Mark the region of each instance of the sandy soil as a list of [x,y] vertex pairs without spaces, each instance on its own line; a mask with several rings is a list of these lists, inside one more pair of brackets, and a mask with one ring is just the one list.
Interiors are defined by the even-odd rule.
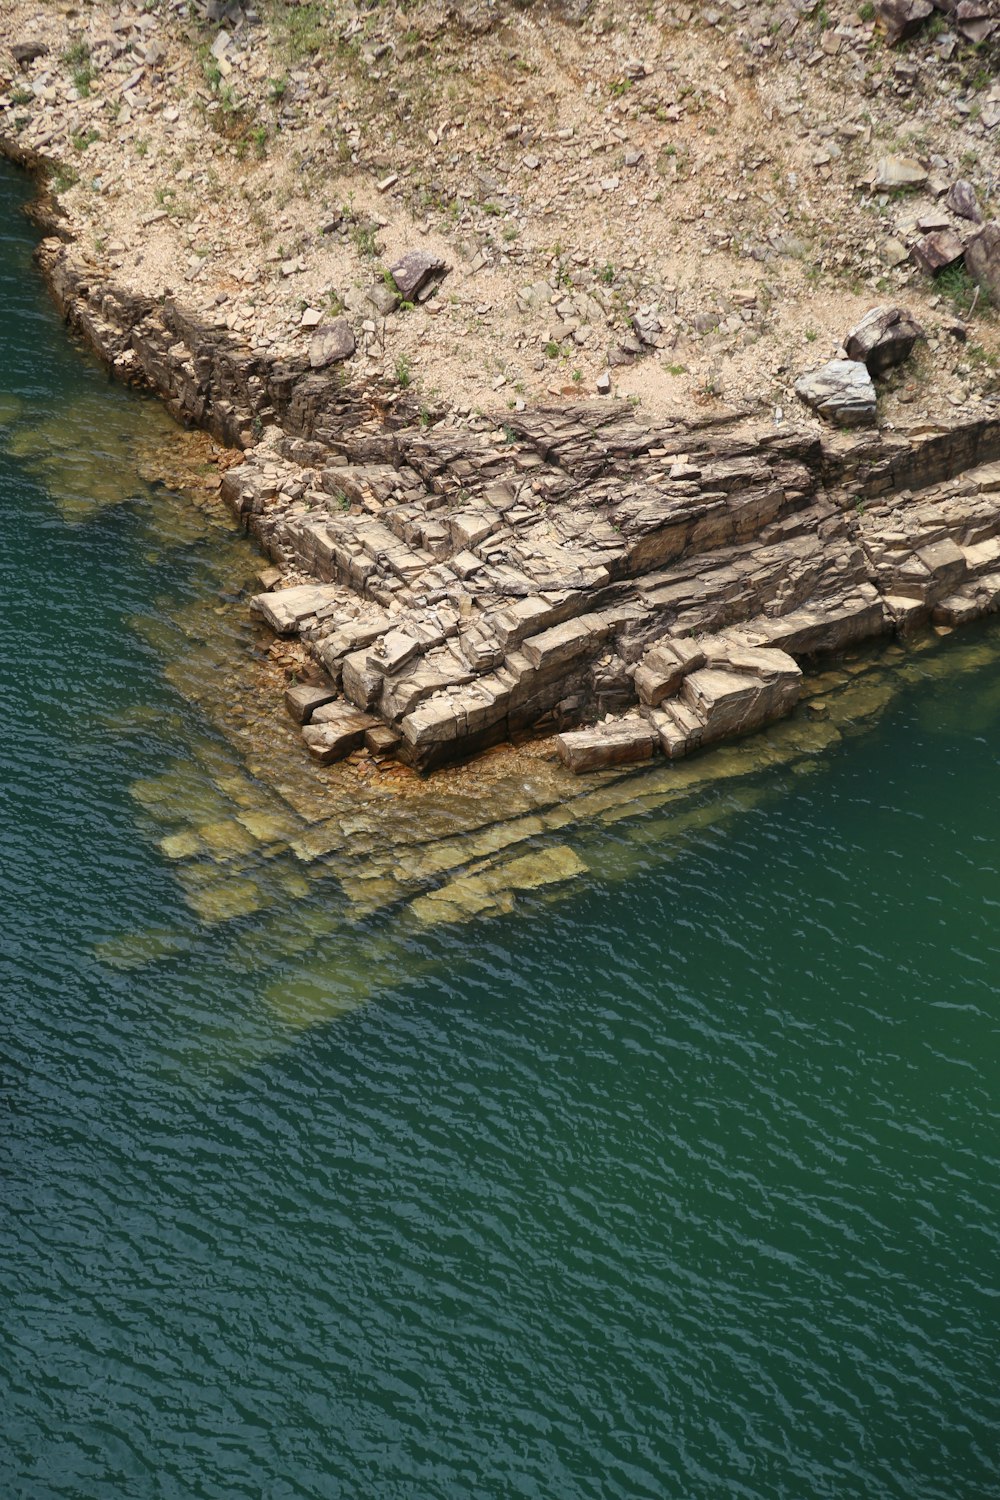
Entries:
[[[1000,93],[988,55],[937,25],[890,50],[865,5],[785,3],[489,5],[269,3],[205,15],[201,3],[45,4],[0,0],[0,131],[59,163],[52,183],[79,254],[114,267],[130,290],[171,294],[258,346],[300,352],[316,317],[347,311],[359,341],[351,374],[408,384],[425,406],[460,424],[551,396],[592,394],[601,375],[652,419],[695,403],[750,402],[798,414],[793,378],[835,354],[848,328],[874,304],[909,306],[930,334],[928,347],[888,384],[882,416],[891,422],[992,393],[1000,341],[995,313],[980,296],[963,344],[951,325],[968,315],[972,292],[961,270],[936,283],[903,256],[928,222],[974,231],[943,206],[955,179],[970,181],[985,217],[995,210]],[[405,249],[435,251],[451,269],[433,298],[383,319],[363,294]],[[878,193],[869,185],[880,159],[899,154],[919,159],[929,178],[917,191]],[[28,41],[48,50],[19,64],[10,47]]]

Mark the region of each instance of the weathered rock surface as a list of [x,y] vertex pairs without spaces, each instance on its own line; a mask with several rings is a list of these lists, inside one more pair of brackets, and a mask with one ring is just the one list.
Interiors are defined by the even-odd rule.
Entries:
[[954,230],[947,228],[928,233],[918,240],[911,249],[911,256],[915,263],[928,275],[934,275],[959,261],[962,257],[965,248],[961,239]]
[[340,318],[328,325],[318,327],[311,340],[309,350],[309,362],[311,367],[318,370],[349,358],[355,351],[355,338],[347,319]]
[[926,337],[923,329],[908,312],[897,307],[872,309],[846,336],[845,349],[850,359],[864,363],[871,375],[876,377],[909,357],[917,340]]
[[413,302],[444,274],[446,269],[445,262],[438,257],[423,251],[415,250],[406,253],[389,268],[396,287],[405,301]]
[[796,392],[803,401],[826,419],[842,427],[872,425],[876,417],[876,392],[869,372],[864,364],[854,359],[844,360],[833,360],[816,370],[803,375],[795,383]]
[[[312,755],[332,761],[364,746],[426,770],[519,735],[557,733],[568,764],[601,766],[660,751],[674,758],[787,713],[799,695],[801,666],[819,655],[929,619],[955,623],[1000,608],[1000,418],[977,417],[913,437],[865,432],[827,434],[712,415],[648,426],[625,403],[603,400],[509,413],[496,433],[423,428],[404,404],[359,390],[307,364],[270,363],[218,330],[207,330],[175,304],[141,303],[90,272],[86,282],[70,274],[58,246],[48,241],[41,255],[58,299],[73,324],[123,372],[160,390],[176,414],[250,450],[222,479],[222,496],[285,573],[302,582],[258,595],[253,608],[277,633],[297,635],[327,675],[325,703],[296,688],[288,708],[309,718],[302,736]],[[846,375],[846,400],[868,414],[875,394],[864,363],[836,361]],[[257,421],[273,429],[255,444]]]

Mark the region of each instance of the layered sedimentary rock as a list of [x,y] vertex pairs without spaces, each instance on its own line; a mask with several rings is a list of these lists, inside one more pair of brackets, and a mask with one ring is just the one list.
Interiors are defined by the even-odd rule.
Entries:
[[69,319],[123,372],[154,386],[177,414],[248,450],[223,481],[224,497],[281,568],[288,586],[260,595],[254,606],[276,632],[301,636],[325,674],[325,703],[300,695],[291,706],[311,752],[327,761],[361,746],[429,769],[522,733],[558,733],[562,757],[577,770],[665,753],[673,757],[787,714],[798,698],[802,665],[819,655],[929,619],[955,621],[996,608],[1000,589],[1000,421],[984,416],[910,436],[828,434],[732,416],[648,426],[628,404],[598,401],[510,415],[493,433],[426,427],[386,394],[355,391],[338,374],[301,362],[269,366],[228,336],[198,325],[176,305],[140,305],[104,282],[74,274],[60,249],[48,241],[42,257]]

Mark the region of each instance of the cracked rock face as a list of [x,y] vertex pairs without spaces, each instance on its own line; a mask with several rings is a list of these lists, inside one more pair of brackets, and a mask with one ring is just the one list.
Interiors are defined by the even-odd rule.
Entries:
[[839,426],[846,427],[873,425],[876,418],[876,391],[869,371],[863,363],[850,359],[846,360],[833,360],[816,370],[803,375],[795,382],[795,389],[800,398],[821,416]]

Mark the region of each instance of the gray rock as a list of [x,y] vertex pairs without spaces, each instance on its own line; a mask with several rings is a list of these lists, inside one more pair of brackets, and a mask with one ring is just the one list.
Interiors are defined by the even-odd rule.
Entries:
[[354,335],[346,319],[340,318],[331,323],[317,329],[310,342],[309,351],[309,361],[312,369],[321,369],[350,357],[356,348]]
[[383,317],[389,316],[399,305],[399,297],[383,282],[377,282],[367,289],[365,295],[366,299],[376,310]]
[[872,182],[872,188],[876,191],[890,191],[903,188],[915,189],[923,186],[928,180],[928,174],[926,170],[916,158],[898,155],[892,155],[881,159],[877,164]]
[[41,42],[29,42],[14,44],[11,48],[11,52],[16,64],[23,69],[31,62],[49,54],[49,47]]
[[964,246],[958,235],[952,230],[942,230],[925,235],[912,246],[911,258],[927,275],[933,275],[958,261],[964,253]]
[[994,301],[1000,302],[1000,223],[991,220],[967,243],[965,254],[965,264],[974,281],[991,295]]
[[944,201],[947,207],[954,213],[960,217],[978,224],[983,222],[982,215],[979,209],[975,192],[971,184],[965,180],[959,180],[952,184]]
[[877,376],[908,358],[917,340],[926,337],[924,330],[906,310],[894,307],[872,309],[846,336],[844,343],[849,358],[864,363],[872,376]]
[[915,34],[933,13],[934,7],[932,0],[878,0],[877,9],[879,19],[884,27],[888,44],[893,45]]
[[795,389],[801,400],[823,417],[839,426],[850,427],[874,424],[876,417],[876,391],[870,375],[864,364],[851,360],[833,360],[816,370],[803,375],[795,382]]
[[429,283],[443,275],[447,270],[446,263],[440,258],[419,250],[414,250],[406,253],[395,263],[389,269],[401,297],[408,302],[412,302],[428,287]]

